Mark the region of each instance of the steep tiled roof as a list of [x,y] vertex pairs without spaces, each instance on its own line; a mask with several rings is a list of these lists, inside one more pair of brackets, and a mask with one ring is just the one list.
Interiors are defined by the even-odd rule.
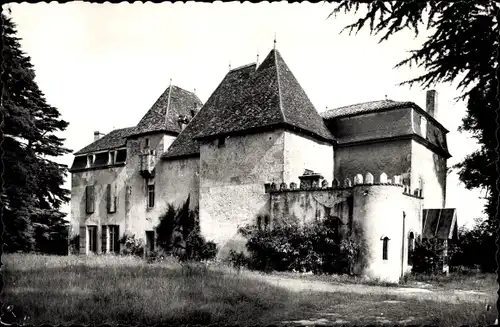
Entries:
[[254,64],[231,70],[224,78],[220,84],[207,101],[207,102],[174,141],[163,157],[173,157],[193,155],[199,153],[199,145],[195,137],[205,129],[209,129],[210,125],[211,117],[217,114],[217,109],[227,104],[227,100],[240,96],[241,86],[256,69],[256,65]]
[[325,119],[337,118],[340,117],[353,115],[367,112],[378,111],[382,111],[387,109],[391,109],[400,108],[408,106],[415,106],[414,102],[404,102],[389,100],[381,100],[377,101],[373,101],[355,104],[351,105],[328,110],[321,113],[321,116]]
[[452,239],[457,237],[457,226],[456,209],[452,208],[446,209],[423,209],[423,228],[422,237],[425,238]]
[[165,91],[157,100],[149,110],[143,117],[130,135],[137,135],[151,132],[164,131],[177,133],[181,133],[181,127],[179,126],[178,119],[179,115],[186,115],[191,117],[191,110],[200,108],[202,104],[199,98],[193,93],[173,85],[168,87]]
[[105,135],[96,141],[87,146],[80,150],[74,153],[74,155],[84,154],[86,153],[99,151],[111,149],[122,147],[126,145],[126,138],[131,134],[135,127],[129,127],[127,128],[117,129]]
[[333,136],[327,128],[322,119],[277,50],[272,50],[256,71],[256,65],[249,65],[230,71],[197,115],[173,143],[164,157],[172,157],[199,153],[199,148],[194,138],[221,135],[254,130],[258,128],[268,128],[279,125],[304,132],[323,140],[333,140]]

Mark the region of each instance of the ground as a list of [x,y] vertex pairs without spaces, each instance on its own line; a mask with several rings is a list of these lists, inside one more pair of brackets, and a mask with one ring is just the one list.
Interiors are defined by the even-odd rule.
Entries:
[[433,278],[422,281],[411,280],[402,285],[384,285],[341,276],[311,276],[288,273],[263,274],[244,270],[239,271],[220,264],[180,264],[173,261],[155,264],[147,264],[137,258],[108,256],[82,257],[73,256],[63,257],[15,254],[3,256],[4,289],[2,296],[3,303],[14,306],[17,322],[36,324],[48,323],[143,324],[173,323],[206,324],[210,323],[252,325],[258,324],[317,325],[347,324],[351,325],[384,324],[430,324],[442,326],[473,325],[491,325],[495,318],[495,311],[486,309],[488,304],[495,308],[497,286],[494,275],[482,274]]

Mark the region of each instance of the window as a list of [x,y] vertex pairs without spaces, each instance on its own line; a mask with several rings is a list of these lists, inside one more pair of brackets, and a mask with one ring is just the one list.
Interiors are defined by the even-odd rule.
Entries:
[[88,246],[89,252],[94,253],[98,252],[97,251],[97,226],[87,226],[88,234]]
[[150,144],[150,142],[149,138],[145,138],[144,146],[145,148],[149,148]]
[[415,244],[415,237],[413,232],[410,232],[408,240],[408,264],[411,265],[413,264],[413,258],[412,258],[414,250]]
[[388,237],[384,237],[383,240],[383,249],[382,253],[383,251],[382,257],[383,255],[383,260],[388,260],[388,243],[389,239]]
[[90,214],[93,213],[94,213],[94,187],[93,185],[90,185],[86,186],[86,213]]
[[154,249],[155,243],[154,245],[155,236],[154,231],[146,231],[146,248],[148,252],[154,251]]
[[266,215],[264,217],[264,229],[267,230],[268,230],[269,226],[269,217],[270,216]]
[[119,226],[117,225],[110,225],[108,226],[109,232],[109,252],[112,253],[119,253],[120,248],[119,243]]
[[116,163],[122,163],[126,161],[127,153],[126,149],[120,149],[122,150],[118,150],[116,156]]
[[102,253],[106,253],[107,251],[108,245],[107,238],[108,230],[106,225],[103,225],[102,228],[101,233],[102,231],[101,242],[101,247]]
[[94,155],[88,155],[87,158],[87,168],[89,168],[93,166],[94,162]]
[[226,137],[219,137],[218,140],[218,147],[220,148],[225,146]]
[[154,207],[155,195],[155,190],[154,185],[148,185],[148,207],[150,208]]
[[114,185],[110,184],[108,184],[107,187],[107,209],[108,213],[115,213],[116,211],[116,200],[115,189]]
[[259,216],[257,216],[257,224],[258,230],[262,230],[262,218],[259,214]]

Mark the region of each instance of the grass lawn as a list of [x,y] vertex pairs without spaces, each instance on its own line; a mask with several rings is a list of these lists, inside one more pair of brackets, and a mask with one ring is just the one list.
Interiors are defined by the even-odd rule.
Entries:
[[[252,273],[222,267],[218,269],[214,267],[200,264],[179,264],[175,262],[156,264],[147,264],[137,258],[106,256],[86,257],[71,256],[65,257],[19,254],[3,255],[4,288],[1,300],[7,305],[14,304],[16,316],[25,324],[187,324],[229,324],[256,325],[280,324],[286,321],[317,320],[318,323],[373,324],[432,324],[440,326],[481,325],[491,325],[495,318],[495,311],[485,311],[485,301],[446,302],[426,299],[417,294],[413,297],[382,293],[374,294],[344,291],[339,292],[304,291],[298,292],[252,277]],[[478,284],[477,291],[490,292],[492,296],[487,300],[494,306],[496,291],[495,276],[486,276],[483,283]],[[447,281],[441,280],[442,287],[446,288]],[[456,286],[452,281],[448,281],[451,288]],[[353,283],[352,287],[364,287]]]

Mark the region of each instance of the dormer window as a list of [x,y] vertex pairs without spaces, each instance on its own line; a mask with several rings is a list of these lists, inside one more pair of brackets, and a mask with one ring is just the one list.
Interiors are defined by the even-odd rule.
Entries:
[[220,148],[225,146],[226,141],[226,137],[222,136],[224,137],[219,137],[218,140],[218,147]]
[[94,155],[88,155],[87,158],[87,166],[88,168],[93,166],[94,162]]

